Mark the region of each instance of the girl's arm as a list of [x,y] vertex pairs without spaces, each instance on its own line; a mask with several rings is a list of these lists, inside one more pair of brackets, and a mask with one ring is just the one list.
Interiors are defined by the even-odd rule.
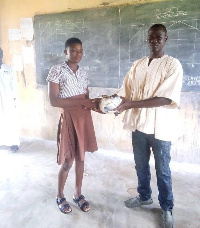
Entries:
[[81,105],[85,107],[90,109],[95,108],[96,108],[96,103],[92,101],[94,100],[89,99],[89,95],[87,91],[86,98],[68,99],[70,98],[60,98],[59,95],[60,91],[59,84],[53,82],[49,82],[48,84],[48,88],[50,103],[53,107],[58,107],[62,108],[75,106],[79,106]]

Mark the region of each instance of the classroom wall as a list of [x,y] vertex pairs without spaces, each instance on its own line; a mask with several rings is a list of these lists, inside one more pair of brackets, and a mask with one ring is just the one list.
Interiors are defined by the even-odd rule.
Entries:
[[[49,103],[47,86],[43,85],[37,85],[36,80],[35,51],[34,40],[21,39],[17,41],[9,41],[8,33],[9,29],[20,29],[20,18],[32,18],[38,14],[45,14],[86,9],[91,8],[98,8],[114,6],[122,4],[141,4],[149,2],[155,2],[157,1],[137,0],[110,0],[106,1],[98,0],[84,0],[76,1],[70,0],[66,1],[60,0],[55,1],[45,0],[41,1],[21,0],[1,0],[0,17],[0,44],[4,51],[4,62],[11,65],[15,65],[18,60],[20,67],[15,69],[18,82],[18,91],[19,97],[18,102],[21,131],[21,136],[37,137],[52,140],[56,140],[56,132],[59,115],[59,109],[51,107]],[[180,135],[178,139],[172,146],[172,159],[176,161],[200,164],[199,140],[200,136],[199,128],[200,122],[200,108],[198,102],[199,92],[191,92],[189,93],[182,93],[180,109],[180,119],[181,123],[179,131]],[[122,115],[116,117],[113,115],[103,115],[93,112],[93,117],[99,148],[127,153],[132,153],[131,138],[130,132],[123,130],[122,119]],[[95,88],[90,88],[92,98],[103,94],[112,94],[116,92],[116,89]]]

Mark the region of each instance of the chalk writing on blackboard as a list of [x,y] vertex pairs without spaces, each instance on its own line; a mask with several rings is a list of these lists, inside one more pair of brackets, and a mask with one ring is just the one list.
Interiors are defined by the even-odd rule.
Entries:
[[197,26],[198,26],[198,20],[191,20],[195,22],[194,24],[195,26],[191,25],[188,23],[185,22],[187,21],[183,21],[179,20],[173,23],[167,27],[168,29],[176,24],[181,23],[189,27],[198,31],[200,31],[200,30]]
[[[132,64],[137,59],[141,58],[141,57],[146,55],[146,53],[144,51],[146,44],[145,45],[146,35],[146,29],[147,29],[145,24],[141,24],[138,28],[138,25],[134,24],[132,24],[130,25],[129,34],[129,48],[128,53],[129,51],[129,64]],[[142,43],[142,47],[141,45],[138,45],[138,43]]]
[[40,22],[39,24],[40,32],[40,36],[46,31],[44,30],[51,29],[52,24],[54,25],[53,27],[53,31],[51,31],[52,36],[55,32],[55,34],[60,33],[64,29],[71,30],[76,29],[81,32],[85,31],[84,30],[84,21],[82,20],[77,19],[77,21],[73,21],[67,20],[60,22],[62,21],[50,22]]
[[186,16],[187,14],[187,12],[185,11],[178,11],[180,10],[176,7],[171,7],[173,8],[161,9],[163,10],[157,9],[155,11],[156,13],[155,14],[157,19],[168,18],[182,16]]
[[[194,19],[192,20],[182,20],[167,22],[168,23],[163,22],[163,24],[166,24],[167,29],[169,38],[166,44],[165,53],[179,59],[183,67],[184,72],[183,89],[184,91],[188,87],[200,87],[200,32],[199,28],[200,20],[198,19]],[[132,63],[138,59],[143,56],[148,56],[149,52],[146,42],[146,37],[149,27],[143,24],[140,25],[132,23],[129,27],[129,51],[128,49],[129,57],[129,68],[131,67]]]
[[43,62],[44,64],[43,69],[47,68],[46,69],[47,72],[52,65],[52,63],[59,62],[64,59],[63,58],[64,42],[65,42],[67,37],[71,34],[71,36],[79,36],[84,33],[84,21],[82,20],[77,19],[76,21],[64,20],[65,21],[39,22],[38,26],[40,32],[39,36],[39,40],[40,53],[43,53]]
[[82,66],[82,68],[88,71],[90,71],[97,72],[99,68],[94,66]]
[[200,86],[200,75],[199,77],[187,76],[186,78],[185,76],[183,80],[185,81],[183,81],[185,85],[186,84],[188,86]]
[[200,73],[200,23],[197,0],[194,4],[189,4],[184,1],[173,1],[173,8],[171,2],[150,4],[145,4],[141,7],[137,6],[127,6],[113,7],[102,9],[97,9],[46,15],[36,15],[34,19],[37,80],[37,84],[46,84],[46,78],[51,66],[61,62],[66,59],[63,53],[64,47],[64,43],[68,37],[78,37],[83,41],[84,51],[84,57],[81,63],[88,73],[90,81],[90,86],[110,88],[119,88],[123,81],[124,77],[134,61],[148,55],[149,51],[148,46],[146,42],[149,26],[156,23],[163,23],[167,28],[169,37],[165,47],[165,53],[178,59],[181,63],[183,67],[184,73],[183,91],[200,91],[199,81]]

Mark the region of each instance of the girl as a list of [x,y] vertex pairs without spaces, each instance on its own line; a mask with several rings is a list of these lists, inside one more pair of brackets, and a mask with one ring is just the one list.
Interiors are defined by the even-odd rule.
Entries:
[[75,191],[73,198],[74,202],[79,206],[82,211],[86,212],[90,210],[89,204],[85,199],[81,192],[82,183],[84,168],[84,162],[85,152],[88,151],[93,152],[97,150],[97,145],[90,109],[95,109],[97,105],[94,100],[89,99],[88,80],[86,72],[77,65],[81,61],[83,54],[82,42],[76,38],[71,38],[66,41],[64,52],[68,59],[64,63],[53,66],[50,70],[47,79],[49,87],[49,94],[50,102],[53,107],[61,107],[61,114],[58,129],[57,140],[58,150],[57,161],[61,166],[58,176],[58,192],[56,200],[58,206],[61,212],[66,214],[71,212],[72,209],[66,200],[63,193],[65,184],[69,171],[72,166],[74,159],[75,161],[75,172],[76,176]]

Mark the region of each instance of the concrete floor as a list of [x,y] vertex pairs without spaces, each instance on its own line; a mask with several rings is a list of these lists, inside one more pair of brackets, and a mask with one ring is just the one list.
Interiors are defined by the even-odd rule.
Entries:
[[[153,159],[151,160],[153,198],[154,204],[134,209],[129,209],[124,206],[124,201],[130,197],[137,195],[137,180],[134,167],[133,155],[100,150],[92,154],[87,152],[84,180],[83,183],[83,193],[90,204],[91,210],[87,213],[82,212],[73,202],[72,197],[74,190],[74,166],[70,172],[65,191],[65,195],[72,208],[72,213],[65,215],[59,211],[55,202],[57,183],[57,175],[59,168],[55,161],[56,157],[56,142],[48,141],[37,139],[24,139],[23,137],[19,152],[13,154],[5,147],[0,147],[0,228],[73,228],[156,228],[161,227],[161,212],[157,198],[157,191]],[[176,228],[200,228],[200,167],[196,165],[184,164],[179,164],[172,161],[171,166],[173,178],[173,185],[175,201],[174,216],[176,224]]]

